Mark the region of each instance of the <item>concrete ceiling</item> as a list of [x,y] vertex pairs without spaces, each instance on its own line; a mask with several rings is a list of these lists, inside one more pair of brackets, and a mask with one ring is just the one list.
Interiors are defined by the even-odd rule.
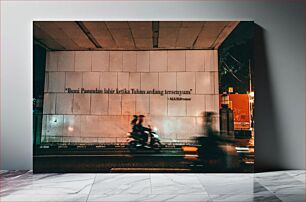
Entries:
[[39,44],[50,50],[142,50],[165,49],[217,49],[238,24],[238,21],[150,21],[36,21],[33,23],[34,33],[34,42]]

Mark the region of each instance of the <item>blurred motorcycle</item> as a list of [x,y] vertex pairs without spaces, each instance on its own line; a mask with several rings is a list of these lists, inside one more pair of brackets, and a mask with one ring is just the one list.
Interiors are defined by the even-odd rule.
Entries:
[[[150,140],[149,144],[146,143],[142,137],[137,135],[134,133],[129,133],[128,138],[128,148],[131,153],[134,153],[138,151],[145,150],[151,150],[155,152],[159,152],[161,150],[162,146],[159,137],[157,133],[157,129],[155,128],[145,132],[147,136],[151,139]],[[150,126],[149,127],[150,129]]]

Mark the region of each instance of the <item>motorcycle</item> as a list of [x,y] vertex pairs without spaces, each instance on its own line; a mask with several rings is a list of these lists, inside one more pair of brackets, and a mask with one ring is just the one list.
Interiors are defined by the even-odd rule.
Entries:
[[[150,139],[150,143],[148,144],[145,143],[142,138],[138,137],[136,137],[131,131],[128,136],[128,149],[133,153],[140,150],[152,150],[156,152],[158,152],[161,150],[162,146],[162,145],[160,142],[160,141],[159,137],[157,133],[157,129],[155,127],[155,129],[148,131],[144,132],[147,133],[149,135]],[[150,129],[150,126],[149,127]]]

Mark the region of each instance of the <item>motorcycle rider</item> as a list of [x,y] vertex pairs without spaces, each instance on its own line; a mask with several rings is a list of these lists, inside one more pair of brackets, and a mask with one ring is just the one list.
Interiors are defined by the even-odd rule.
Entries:
[[141,139],[141,134],[138,133],[138,127],[136,125],[138,121],[138,117],[137,115],[133,115],[133,118],[130,124],[131,124],[132,128],[132,130],[131,134],[134,138],[139,139],[141,140],[142,138]]
[[[140,115],[139,114],[137,123],[133,125],[133,132],[132,132],[135,136],[140,138],[145,146],[149,148],[150,147],[149,145],[150,141],[148,141],[150,137],[148,133],[145,132],[151,132],[151,129],[143,126],[142,124],[144,120],[145,115]],[[135,120],[136,116],[135,115],[133,120]],[[132,120],[131,124],[135,123]]]
[[212,167],[215,169],[224,169],[226,166],[226,160],[228,156],[226,152],[221,148],[222,145],[230,143],[234,143],[235,142],[231,140],[220,136],[217,131],[213,128],[215,112],[207,112],[205,113],[204,114],[205,125],[204,134],[206,136],[198,137],[198,141],[201,146],[198,151],[198,152],[200,159],[206,159],[210,165],[208,165]]
[[137,115],[133,115],[133,120],[131,122],[132,128],[135,126],[138,120],[138,116]]

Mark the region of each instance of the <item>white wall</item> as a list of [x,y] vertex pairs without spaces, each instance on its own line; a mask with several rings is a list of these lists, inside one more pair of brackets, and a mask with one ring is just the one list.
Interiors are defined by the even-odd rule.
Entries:
[[[277,1],[239,1],[235,0],[215,1],[190,1],[186,2],[180,1],[135,1],[131,2],[123,1],[108,2],[104,1],[69,2],[55,1],[42,2],[34,1],[1,1],[1,148],[1,169],[32,169],[32,107],[31,103],[32,95],[32,20],[39,20],[123,20],[137,20],[141,19],[152,20],[252,20],[263,28],[265,44],[264,49],[267,59],[267,66],[254,67],[258,70],[255,80],[256,84],[264,83],[256,89],[256,117],[260,117],[263,121],[256,120],[256,165],[287,169],[305,169],[305,34],[305,6],[303,0],[287,1],[283,0]],[[270,95],[274,99],[271,105],[267,106],[267,99]]]
[[[158,128],[161,139],[164,144],[171,143],[182,143],[190,141],[195,137],[203,134],[203,115],[205,111],[215,112],[218,121],[219,96],[218,71],[218,55],[217,50],[186,50],[170,51],[165,50],[161,51],[63,51],[47,52],[45,86],[42,139],[43,143],[53,142],[84,143],[126,143],[126,135],[131,129],[130,123],[134,114],[146,116],[144,125],[150,125]],[[67,88],[78,90],[83,89],[88,90],[122,89],[130,90],[130,94],[84,93],[68,93]],[[133,94],[132,89],[146,91],[153,90],[191,91],[190,95]],[[170,100],[171,97],[178,98],[191,98],[187,101]],[[214,126],[218,129],[219,124],[217,120]]]

